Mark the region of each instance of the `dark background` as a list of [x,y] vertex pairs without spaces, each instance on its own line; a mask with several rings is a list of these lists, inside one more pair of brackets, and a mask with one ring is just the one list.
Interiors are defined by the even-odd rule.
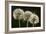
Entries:
[[[41,8],[40,7],[26,7],[26,6],[11,6],[12,8],[11,9],[12,9],[12,13],[11,14],[12,14],[11,18],[12,17],[12,23],[11,23],[12,25],[11,26],[12,28],[18,28],[19,27],[19,20],[16,20],[13,18],[13,12],[15,9],[19,8],[25,11],[27,11],[27,10],[32,12],[38,15],[39,18],[39,23],[36,24],[36,23],[34,27],[40,27],[41,26],[41,21],[40,20],[41,20],[41,18],[40,19],[41,15],[40,14],[41,13]],[[20,27],[26,27],[26,23],[27,21],[24,21],[24,22],[22,20],[20,20],[20,24],[22,25]],[[28,27],[32,27],[32,24],[31,23],[28,23]],[[25,22],[25,23],[24,23]]]

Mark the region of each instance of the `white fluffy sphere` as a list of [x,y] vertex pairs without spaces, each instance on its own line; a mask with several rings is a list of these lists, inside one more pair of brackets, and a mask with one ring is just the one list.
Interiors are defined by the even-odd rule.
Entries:
[[25,11],[24,16],[24,20],[28,20],[32,14],[32,12],[30,11]]
[[32,23],[33,25],[33,21],[34,19],[34,24],[40,23],[39,22],[39,18],[36,14],[32,14],[29,20],[31,24]]
[[20,19],[24,18],[23,17],[24,11],[21,9],[16,9],[13,11],[13,15],[14,19],[17,19],[17,15],[19,20]]

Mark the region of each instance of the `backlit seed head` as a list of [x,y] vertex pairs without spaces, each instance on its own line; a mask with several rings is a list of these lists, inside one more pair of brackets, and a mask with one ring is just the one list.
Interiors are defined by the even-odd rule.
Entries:
[[32,22],[32,24],[35,23],[33,24],[39,23],[39,18],[36,14],[32,14],[29,20],[31,24]]
[[13,15],[14,19],[22,19],[23,17],[24,11],[21,9],[16,9],[13,11]]
[[32,12],[30,11],[25,11],[24,16],[24,20],[28,20],[32,14]]

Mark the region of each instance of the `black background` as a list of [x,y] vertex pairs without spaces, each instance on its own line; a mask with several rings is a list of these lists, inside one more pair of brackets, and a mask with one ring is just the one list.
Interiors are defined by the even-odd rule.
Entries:
[[[41,20],[40,22],[41,18],[39,17],[41,17],[40,13],[41,15],[41,7],[32,7],[20,6],[11,6],[12,8],[11,7],[12,11],[12,14],[11,12],[12,16],[11,15],[12,19],[12,21],[11,25],[12,23],[11,27],[14,28],[18,28],[19,26],[19,20],[15,20],[13,17],[13,11],[18,8],[23,9],[21,10],[27,11],[27,10],[32,12],[38,15],[39,19],[39,23],[35,24],[34,28],[35,27],[40,27],[41,25]],[[26,22],[27,22],[26,20],[24,24],[22,20],[21,21],[21,27],[26,27]],[[31,23],[27,23],[29,24],[28,27],[32,27],[32,24]]]

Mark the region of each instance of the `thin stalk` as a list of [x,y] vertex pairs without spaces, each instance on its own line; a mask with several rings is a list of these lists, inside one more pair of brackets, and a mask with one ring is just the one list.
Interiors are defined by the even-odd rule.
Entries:
[[34,23],[35,19],[33,19],[33,26],[34,28]]
[[20,26],[20,19],[19,21],[19,28]]
[[28,20],[27,22],[27,28],[28,26]]
[[33,28],[34,26],[34,21],[33,23]]

